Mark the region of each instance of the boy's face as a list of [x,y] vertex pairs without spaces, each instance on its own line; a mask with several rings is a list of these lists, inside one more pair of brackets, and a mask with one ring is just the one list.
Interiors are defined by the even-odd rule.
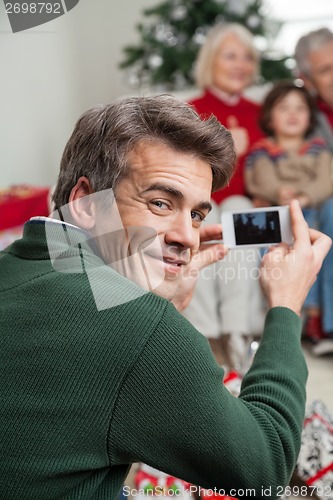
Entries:
[[304,137],[309,126],[310,118],[310,111],[306,102],[302,95],[297,90],[291,91],[284,97],[277,102],[275,104],[272,109],[270,125],[274,133],[275,139],[292,138],[302,138]]

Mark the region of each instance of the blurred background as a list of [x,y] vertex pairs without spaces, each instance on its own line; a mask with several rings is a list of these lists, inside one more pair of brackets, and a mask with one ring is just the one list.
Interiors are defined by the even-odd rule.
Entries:
[[[124,48],[130,46],[142,47],[144,30],[140,32],[137,27],[139,23],[159,26],[162,38],[168,23],[166,17],[167,11],[162,15],[159,7],[163,3],[173,7],[174,20],[189,16],[187,1],[124,0],[120,2],[80,0],[77,6],[61,17],[38,27],[13,34],[2,1],[0,5],[1,103],[1,128],[0,149],[1,153],[0,188],[25,183],[41,186],[53,185],[56,180],[62,151],[79,115],[88,108],[98,103],[110,101],[122,95],[145,93],[167,90],[187,96],[193,94],[190,84],[183,80],[171,88],[162,84],[152,86],[146,76],[140,83],[135,73],[136,63],[124,70],[119,67],[127,58]],[[220,7],[222,14],[226,11],[235,13],[236,19],[247,15],[247,8],[252,8],[252,14],[246,18],[247,27],[260,30],[266,18],[265,35],[257,37],[258,48],[266,52],[273,59],[286,58],[287,69],[292,70],[293,64],[292,56],[296,40],[305,32],[323,26],[333,27],[333,3],[326,0],[318,0],[314,3],[307,0],[265,0],[261,2],[252,0],[214,0]],[[161,63],[155,53],[155,58],[150,57],[150,69],[154,70]],[[196,39],[197,49],[207,26],[200,27]],[[192,4],[199,13],[202,0],[193,0]],[[158,14],[146,16],[146,9],[157,10]],[[165,40],[171,46],[170,38]]]
[[[99,103],[109,102],[121,96],[166,92],[172,93],[186,99],[198,93],[192,81],[193,61],[204,39],[207,29],[216,21],[241,22],[254,33],[257,47],[261,52],[263,63],[260,77],[254,86],[247,91],[252,99],[260,101],[273,80],[295,76],[293,56],[295,45],[300,36],[312,30],[323,27],[333,28],[333,0],[164,0],[82,0],[66,14],[41,26],[13,34],[4,5],[0,0],[0,52],[1,56],[0,129],[0,152],[1,156],[0,183],[0,249],[5,247],[22,234],[23,216],[33,210],[33,214],[49,214],[49,190],[56,183],[62,152],[78,118],[85,110]],[[333,409],[332,389],[333,371],[332,358],[316,358],[305,348],[309,371],[307,397],[309,402],[320,399]]]

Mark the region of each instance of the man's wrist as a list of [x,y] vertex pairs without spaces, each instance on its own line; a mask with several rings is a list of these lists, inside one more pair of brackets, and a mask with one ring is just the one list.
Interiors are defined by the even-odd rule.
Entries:
[[301,312],[301,307],[297,306],[299,305],[293,304],[290,300],[289,303],[286,299],[279,301],[274,301],[269,304],[269,310],[275,308],[280,307],[289,309],[299,316],[300,318]]

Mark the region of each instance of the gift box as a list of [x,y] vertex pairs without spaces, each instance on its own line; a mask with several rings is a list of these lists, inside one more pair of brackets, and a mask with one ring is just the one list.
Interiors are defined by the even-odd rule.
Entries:
[[26,185],[17,185],[9,188],[0,190],[0,231],[16,227],[22,225],[33,216],[47,216],[49,212],[49,199],[50,188],[37,187]]
[[307,484],[310,489],[316,496],[325,500],[333,499],[333,415],[323,402],[316,400],[307,409],[301,441],[301,448],[297,463],[296,471],[299,477]]
[[190,500],[192,496],[190,489],[191,485],[187,482],[174,477],[145,464],[140,463],[134,478],[135,490],[135,495],[136,500],[146,500],[147,497],[154,496],[164,499],[170,499],[170,497],[175,497],[180,500]]
[[238,397],[241,389],[242,377],[242,376],[238,371],[234,370],[229,370],[231,371],[226,372],[224,377],[223,382],[228,391],[235,396]]

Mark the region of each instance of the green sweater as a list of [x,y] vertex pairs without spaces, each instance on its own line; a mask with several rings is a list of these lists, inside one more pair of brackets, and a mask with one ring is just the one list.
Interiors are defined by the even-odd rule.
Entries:
[[[272,498],[277,495],[276,487],[286,485],[293,470],[299,450],[305,400],[306,368],[300,345],[300,318],[287,308],[275,308],[268,313],[264,334],[252,367],[244,378],[240,398],[234,398],[222,384],[223,371],[216,363],[206,339],[167,301],[151,293],[138,297],[138,287],[103,264],[90,248],[82,231],[47,222],[47,246],[44,222],[32,221],[26,224],[23,237],[0,254],[0,496],[1,500],[115,499],[131,463],[140,461],[205,488],[252,489],[251,497],[268,499],[261,489],[271,487]],[[106,296],[105,308],[97,309],[90,283],[92,273],[101,297]]]

